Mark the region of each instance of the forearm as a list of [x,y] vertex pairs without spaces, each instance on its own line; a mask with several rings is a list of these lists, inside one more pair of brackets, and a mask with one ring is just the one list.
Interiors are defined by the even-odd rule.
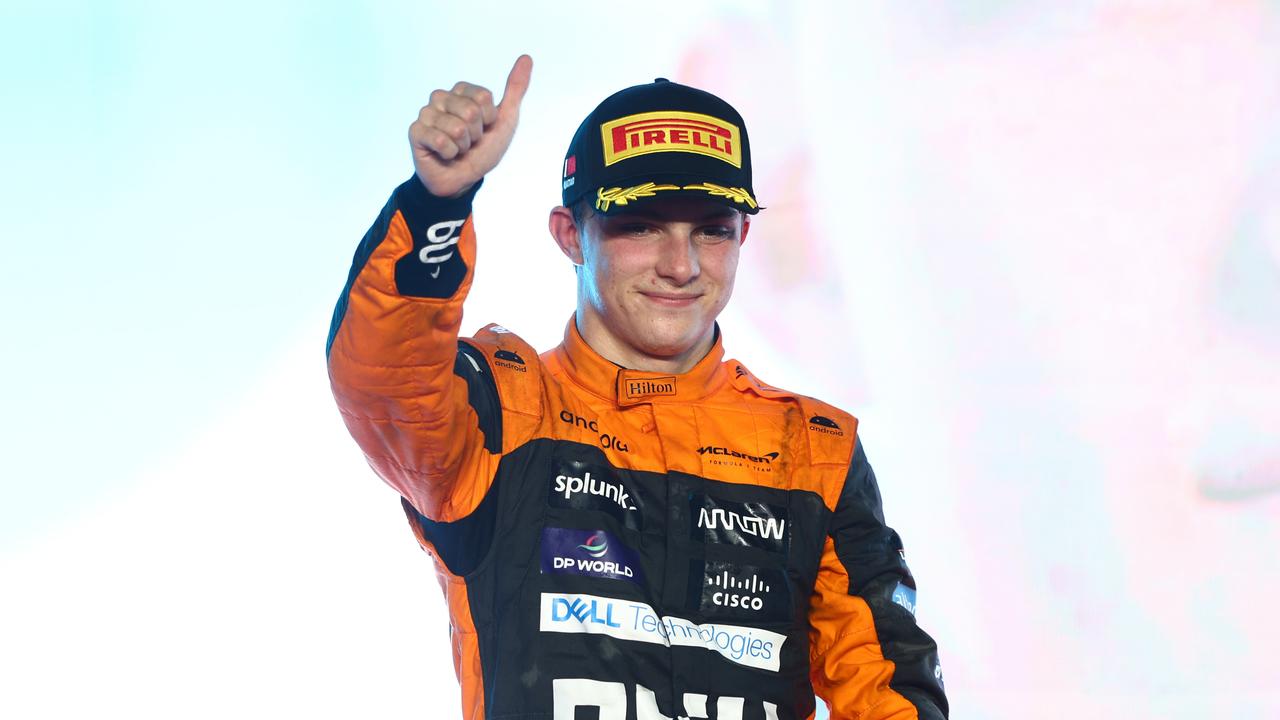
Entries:
[[470,220],[471,201],[478,186],[456,199],[435,198],[414,177],[397,188],[357,249],[349,277],[334,313],[327,349],[331,386],[346,424],[379,474],[424,511],[433,503],[427,497],[429,486],[449,480],[469,446],[455,429],[469,420],[465,384],[453,374],[463,302],[471,283],[475,253],[475,239]]
[[812,661],[815,690],[831,703],[833,718],[855,717],[876,720],[917,717],[923,720],[942,720],[947,716],[948,706],[943,687],[936,643],[915,621],[915,582],[906,563],[899,535],[885,524],[876,479],[859,442],[855,449],[844,490],[837,506],[810,613],[814,657]]

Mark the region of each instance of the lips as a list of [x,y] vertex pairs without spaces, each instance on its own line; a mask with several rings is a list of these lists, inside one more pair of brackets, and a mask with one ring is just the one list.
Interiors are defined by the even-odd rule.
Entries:
[[702,296],[698,294],[692,295],[645,292],[640,293],[650,300],[658,304],[674,307],[681,307],[691,305]]

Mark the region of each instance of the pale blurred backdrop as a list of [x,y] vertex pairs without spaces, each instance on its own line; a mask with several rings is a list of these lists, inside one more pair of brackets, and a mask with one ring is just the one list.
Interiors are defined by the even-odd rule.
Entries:
[[1280,718],[1280,2],[1187,0],[609,3],[8,2],[0,10],[0,232],[4,245],[0,521],[0,718],[453,718],[458,704],[439,589],[391,491],[368,470],[332,404],[322,357],[327,324],[356,244],[394,186],[412,172],[404,131],[432,90],[463,78],[499,89],[515,56],[528,51],[536,63],[514,144],[477,199],[480,265],[463,330],[498,320],[543,349],[558,341],[573,305],[572,272],[544,230],[566,144],[580,119],[609,92],[661,76],[711,89],[739,107],[751,131],[762,212],[746,244],[736,296],[723,320],[727,351],[769,382],[827,399],[853,411],[920,585],[920,621],[938,638],[955,718]]

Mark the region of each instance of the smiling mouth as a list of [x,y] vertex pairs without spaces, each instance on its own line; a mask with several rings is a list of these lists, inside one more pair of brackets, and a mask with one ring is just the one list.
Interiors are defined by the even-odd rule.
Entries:
[[642,292],[641,294],[650,300],[661,304],[675,306],[682,306],[691,304],[702,296],[700,295],[675,295],[656,293]]

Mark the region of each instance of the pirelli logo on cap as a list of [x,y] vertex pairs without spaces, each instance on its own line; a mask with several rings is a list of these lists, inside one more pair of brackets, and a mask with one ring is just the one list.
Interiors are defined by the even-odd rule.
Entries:
[[742,166],[740,131],[737,126],[709,115],[678,111],[658,111],[631,115],[603,123],[601,129],[604,153],[604,165],[608,166],[630,157],[655,152],[685,152],[706,155],[720,159],[738,168]]

